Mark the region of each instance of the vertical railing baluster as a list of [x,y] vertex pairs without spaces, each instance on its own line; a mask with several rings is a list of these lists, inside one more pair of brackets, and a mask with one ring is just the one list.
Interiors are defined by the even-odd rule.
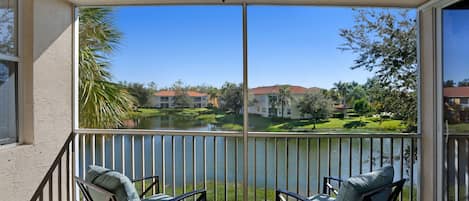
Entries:
[[[404,175],[404,159],[405,161],[404,156],[404,139],[402,136],[401,140],[400,155],[400,179],[403,179]],[[400,197],[400,201],[403,201],[403,193],[401,193]]]
[[277,146],[278,142],[277,141],[277,137],[274,137],[274,143],[275,159],[275,184],[274,188],[277,189],[278,189],[278,150]]
[[308,137],[306,138],[307,142],[306,159],[307,177],[306,176],[307,181],[307,190],[306,190],[308,198],[310,195],[310,160],[311,162],[310,157],[310,138]]
[[299,138],[296,138],[296,191],[299,195],[300,191],[299,186],[299,171],[300,173],[299,166],[299,154],[300,156],[299,147]]
[[331,138],[327,138],[328,146],[327,145],[328,153],[327,151],[328,155],[327,153],[328,167],[327,165],[328,169],[328,173],[327,173],[328,175],[326,176],[331,176],[331,157],[332,159],[331,154]]
[[136,176],[135,178],[135,136],[133,135],[131,135],[131,174],[132,180],[135,180]]
[[54,174],[51,174],[49,178],[49,182],[48,180],[49,186],[48,190],[49,201],[53,201],[53,196],[54,198],[53,193],[53,179],[52,175]]
[[234,176],[235,184],[234,192],[235,196],[235,201],[239,200],[238,199],[238,137],[235,137],[235,178]]
[[362,165],[363,161],[363,138],[360,137],[359,140],[359,174],[362,174],[363,172],[363,163]]
[[455,138],[455,142],[454,151],[455,154],[454,159],[454,173],[453,177],[454,177],[455,200],[460,200],[459,195],[460,194],[459,187],[460,180],[459,179],[459,166],[460,162],[459,161],[460,157],[459,150],[460,144],[460,140],[459,138]]
[[285,174],[286,180],[285,178],[286,184],[286,189],[287,191],[289,190],[288,186],[289,187],[289,159],[288,138],[285,138]]
[[176,196],[176,173],[175,171],[176,161],[175,154],[176,156],[175,145],[175,136],[171,136],[172,142],[171,141],[172,157],[172,195],[175,196]]
[[369,148],[370,146],[370,150],[369,154],[370,152],[369,163],[369,170],[370,172],[373,171],[373,139],[374,138],[370,137],[370,144]]
[[[66,189],[66,193],[67,201],[71,201],[71,200],[76,198],[74,197],[70,198],[71,194],[70,193],[71,189],[75,189],[71,186],[75,186],[74,185],[73,181],[72,183],[70,177],[75,174],[75,171],[72,169],[70,169],[70,154],[74,154],[72,150],[72,152],[70,152],[70,149],[74,149],[73,142],[75,141],[73,140],[71,144],[71,146],[69,146],[67,150],[66,161],[66,184],[67,182]],[[71,173],[73,174],[70,174]]]
[[383,139],[381,136],[380,141],[380,167],[384,166],[383,165]]
[[[465,183],[464,181],[465,189],[465,196],[467,201],[469,198],[469,168],[469,164],[466,164],[465,168],[466,168],[464,176],[465,176]],[[469,157],[469,141],[467,137],[465,140],[465,149],[466,157]],[[467,158],[466,159],[467,161]]]
[[[410,153],[409,152],[410,156],[410,201],[413,201],[414,187],[413,188],[414,182],[414,149],[414,138],[411,138]],[[459,188],[459,185],[458,186]]]
[[115,136],[116,135],[112,134],[111,139],[111,166],[114,171],[116,168],[116,167],[115,160],[116,162],[115,155]]
[[60,159],[58,163],[57,171],[58,191],[58,201],[62,201],[62,159]]
[[[142,154],[141,163],[142,165],[141,170],[142,172],[141,177],[144,178],[145,178],[146,175],[145,172],[146,171],[145,164],[146,166],[145,161],[146,161],[145,156],[145,136],[142,135],[141,138],[141,150]],[[146,187],[145,182],[147,181],[143,180],[142,181],[142,194],[145,191]],[[145,195],[144,196],[145,198]]]
[[[155,144],[155,137],[153,134],[151,137],[151,159],[152,175],[152,183],[155,182],[156,170],[156,166],[155,161],[156,163]],[[152,188],[152,193],[153,195],[156,194],[156,189],[154,185]]]
[[183,185],[183,193],[187,192],[186,191],[186,137],[184,136],[182,136],[182,156],[183,154],[182,163],[182,169]]
[[[192,163],[193,171],[192,169],[193,175],[193,189],[191,190],[196,190],[197,188],[197,183],[196,179],[197,179],[196,162],[196,137],[194,136],[192,136],[192,157],[193,165]],[[196,197],[193,197],[195,201]]]
[[257,199],[257,193],[256,188],[257,190],[257,173],[256,175],[257,171],[257,148],[256,150],[257,144],[257,138],[254,137],[253,140],[254,138],[254,149],[253,153],[254,153],[253,165],[254,173],[253,171],[254,178],[253,176],[254,182],[253,181],[254,190],[254,201],[258,200]]
[[203,188],[206,189],[207,189],[207,168],[206,170],[207,165],[206,160],[207,160],[206,153],[207,153],[206,148],[206,138],[207,137],[203,136],[203,176],[204,180],[203,183]]
[[162,193],[165,194],[166,192],[166,179],[165,175],[166,171],[165,166],[166,161],[164,160],[166,159],[165,154],[165,139],[163,134],[161,137],[161,159],[162,157],[161,164],[161,169],[162,187]]
[[82,156],[82,178],[85,179],[86,179],[86,135],[83,134],[82,137],[82,144],[81,148],[82,148],[81,152]]
[[92,134],[91,139],[92,143],[91,141],[91,153],[92,165],[96,165],[96,135],[94,134]]
[[105,140],[105,136],[103,133],[101,136],[101,159],[102,167],[107,167],[106,164],[106,154],[105,150],[106,146]]
[[227,149],[227,138],[225,135],[224,140],[224,195],[225,201],[228,199],[228,195],[227,182],[227,173],[228,167],[227,169],[228,164],[227,155],[228,150]]
[[267,195],[267,185],[268,165],[268,161],[267,146],[268,142],[267,138],[264,138],[264,200],[268,200]]
[[349,138],[349,177],[353,176],[352,175],[353,170],[352,167],[352,154],[353,148],[352,150],[353,142],[353,138]]
[[390,150],[390,165],[394,166],[394,137],[391,137],[390,140],[391,145]]
[[321,178],[320,173],[320,163],[321,159],[320,150],[321,138],[318,137],[317,140],[317,148],[316,152],[317,156],[316,168],[317,172],[317,192],[315,193],[319,193],[321,192],[320,189]]
[[218,181],[217,174],[217,147],[216,136],[213,137],[214,149],[214,155],[213,153],[214,161],[214,200],[218,200],[217,197],[218,197],[217,188],[217,179]]
[[[338,177],[341,178],[342,178],[342,174],[341,176],[342,170],[342,159],[341,161],[342,157],[342,139],[340,136],[338,140],[339,140],[338,155],[339,153],[338,160]],[[341,186],[341,182],[339,182],[339,187]]]
[[125,168],[126,170],[125,153],[126,155],[125,148],[125,135],[122,135],[121,138],[121,160],[122,174],[125,175],[126,175],[126,171]]

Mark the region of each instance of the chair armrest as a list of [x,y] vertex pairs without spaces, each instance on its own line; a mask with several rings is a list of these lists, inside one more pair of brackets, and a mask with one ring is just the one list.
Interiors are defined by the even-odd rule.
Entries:
[[390,198],[397,197],[397,196],[400,192],[406,180],[407,179],[404,179],[385,185],[374,189],[369,191],[362,194],[361,199],[364,200],[366,199],[364,198],[368,198],[388,188],[394,188],[394,187],[398,188],[391,192]]
[[340,183],[346,181],[342,179],[336,177],[328,176],[323,178],[323,194],[328,194],[328,190],[332,190],[335,195],[339,194],[338,193],[338,189],[335,189],[332,184],[329,183],[331,179],[332,180],[337,181],[340,185]]
[[206,201],[207,197],[206,196],[206,191],[205,189],[201,189],[199,190],[195,190],[191,192],[186,193],[178,196],[172,199],[172,201],[178,201],[186,199],[186,198],[194,196],[198,194],[201,194],[199,198],[197,198],[197,201]]
[[147,176],[149,177],[140,178],[132,180],[133,183],[140,181],[151,179],[155,179],[158,180],[159,176]]
[[294,198],[298,200],[305,201],[310,201],[307,198],[296,193],[291,192],[279,189],[277,189],[276,192],[276,201],[281,201],[281,199],[280,195],[283,194]]
[[142,199],[147,192],[148,192],[156,185],[158,191],[159,193],[159,177],[157,176],[150,176],[148,177],[136,179],[132,181],[133,183],[141,181],[141,182],[145,182],[145,180],[147,180],[152,179],[152,183],[145,189],[142,189],[143,192],[139,195],[140,199]]

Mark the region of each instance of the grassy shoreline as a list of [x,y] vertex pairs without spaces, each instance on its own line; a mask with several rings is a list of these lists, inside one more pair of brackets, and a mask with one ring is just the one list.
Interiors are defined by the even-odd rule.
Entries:
[[[405,131],[405,126],[401,120],[396,120],[390,119],[384,120],[372,117],[351,117],[342,119],[336,118],[330,118],[327,120],[318,122],[315,129],[313,120],[272,118],[268,118],[253,114],[249,114],[250,131],[286,132],[290,131],[299,132],[341,132],[346,133],[375,132],[398,133]],[[207,123],[213,124],[224,130],[241,131],[243,122],[242,115],[226,114],[216,109],[198,108],[172,109],[159,109],[141,108],[136,111],[129,113],[127,118],[131,119],[148,118],[162,116],[172,116],[179,119],[183,119],[189,121],[201,121]]]

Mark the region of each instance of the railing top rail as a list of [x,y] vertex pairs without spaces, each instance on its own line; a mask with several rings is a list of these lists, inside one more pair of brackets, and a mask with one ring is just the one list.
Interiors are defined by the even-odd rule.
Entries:
[[449,138],[454,137],[469,137],[469,133],[451,133],[447,134],[444,134],[444,136],[448,136]]
[[[243,136],[242,132],[234,131],[202,131],[180,130],[161,130],[139,129],[77,129],[74,133],[81,134],[102,134],[125,135],[157,135],[180,136],[206,136],[229,137],[241,137]],[[300,132],[248,132],[249,137],[274,137],[297,138],[308,138],[306,137],[315,138],[372,138],[420,138],[421,135],[417,133],[322,133]]]

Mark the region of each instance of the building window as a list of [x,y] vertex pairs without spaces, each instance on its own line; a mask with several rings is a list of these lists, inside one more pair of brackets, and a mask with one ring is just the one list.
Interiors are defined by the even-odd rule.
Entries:
[[460,104],[469,104],[469,98],[461,98],[460,100]]
[[17,1],[0,0],[0,145],[16,142],[18,138],[17,135],[17,75],[18,67],[17,60],[18,62],[17,39]]
[[168,97],[162,97],[159,99],[163,102],[167,102],[168,101]]

